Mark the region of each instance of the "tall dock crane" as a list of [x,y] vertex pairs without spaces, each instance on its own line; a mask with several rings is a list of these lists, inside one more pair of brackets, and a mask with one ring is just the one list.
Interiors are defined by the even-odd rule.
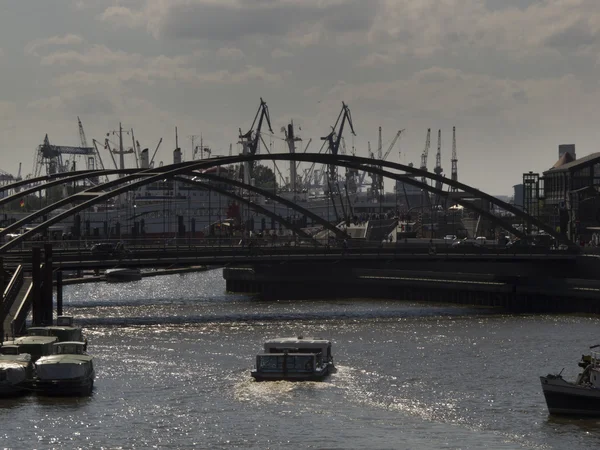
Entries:
[[[105,168],[98,149],[94,145],[95,154],[95,158],[88,158],[87,169],[99,169],[104,170]],[[90,148],[87,142],[86,136],[84,130],[80,117],[78,115],[77,119],[81,145],[82,148]],[[95,184],[98,184],[100,178],[96,177],[92,177],[90,180]],[[106,181],[108,181],[108,177],[105,177]]]
[[[76,169],[77,157],[85,157],[85,169],[95,169],[102,166],[98,163],[99,155],[94,147],[83,146],[61,146],[51,144],[46,133],[43,143],[37,148],[36,155],[36,162],[34,170],[34,176],[37,177],[43,174],[49,175],[66,172]],[[72,160],[63,159],[67,154]]]
[[[427,131],[427,134],[425,147],[421,156],[421,164],[420,169],[426,171],[427,171],[427,167],[428,153],[430,148],[431,140],[431,131],[430,127]],[[426,181],[426,177],[423,176],[421,180],[424,184]]]
[[[424,150],[421,156],[421,164],[420,169],[426,171],[427,171],[427,165],[428,153],[430,148],[431,140],[431,131],[430,127],[427,131],[426,143]],[[425,197],[425,201],[422,201],[422,206],[430,203],[430,198],[428,192],[423,192],[421,197]],[[422,183],[427,183],[427,179],[424,175],[421,179]]]
[[[382,152],[382,130],[379,126],[378,145],[378,156],[373,166],[381,170],[383,167],[376,161],[386,161],[393,148],[400,137],[404,129],[398,131],[384,154]],[[371,186],[373,198],[379,201],[381,196],[384,194],[384,179],[382,175],[376,174],[371,174],[372,182],[372,186]],[[369,148],[369,152],[372,158],[375,159],[373,154],[371,153]]]
[[[342,101],[342,108],[334,125],[331,132],[326,136],[320,139],[327,142],[328,148],[332,155],[338,155],[345,125],[347,121],[350,127],[352,134],[356,135],[353,125],[349,107]],[[334,188],[339,194],[341,207],[344,209],[342,196],[337,185],[337,167],[333,164],[329,165],[327,170],[328,174],[327,178],[327,182],[334,212],[338,221],[339,217],[335,203]]]
[[[253,155],[257,154],[259,142],[261,138],[261,131],[263,123],[266,120],[270,133],[273,134],[268,107],[265,101],[260,97],[260,104],[250,129],[246,133],[242,133],[240,128],[239,131],[239,138],[242,145],[242,155]],[[249,184],[252,178],[253,170],[253,163],[247,162],[243,162],[243,173],[244,183]],[[256,124],[256,129],[254,128]]]
[[[441,128],[438,132],[438,143],[436,157],[436,164],[434,168],[434,173],[441,176],[443,172],[441,165]],[[441,190],[442,188],[442,182],[438,180],[436,183],[436,189]],[[439,195],[436,195],[435,204],[438,205],[440,199]]]
[[[340,145],[344,128],[347,120],[350,127],[352,134],[356,135],[354,130],[350,111],[348,106],[342,101],[342,109],[339,114],[334,126],[332,127],[332,131],[326,136],[320,139],[327,142],[329,151],[334,155],[338,155]],[[333,182],[337,181],[336,165],[329,165],[328,169],[329,181]],[[339,130],[336,130],[339,123]]]
[[[458,161],[457,156],[456,133],[456,127],[453,127],[453,141],[452,148],[451,171],[451,180],[455,181],[459,180],[457,178],[458,174],[457,163]],[[454,187],[452,187],[451,191],[456,193],[457,189]]]

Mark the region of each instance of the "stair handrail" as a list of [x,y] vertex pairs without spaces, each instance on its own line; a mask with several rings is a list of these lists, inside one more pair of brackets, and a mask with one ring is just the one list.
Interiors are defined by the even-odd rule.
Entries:
[[23,285],[24,277],[24,270],[22,265],[19,265],[15,271],[10,281],[5,289],[3,293],[2,300],[2,307],[0,310],[0,321],[4,322],[12,307],[14,302],[17,297],[19,292]]

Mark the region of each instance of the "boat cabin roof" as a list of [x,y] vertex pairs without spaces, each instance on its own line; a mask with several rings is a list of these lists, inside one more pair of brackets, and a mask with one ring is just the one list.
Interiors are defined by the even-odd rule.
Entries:
[[19,349],[18,345],[8,344],[10,345],[4,345],[0,346],[0,354],[5,355],[18,355],[19,353]]
[[31,327],[27,329],[27,336],[55,336],[60,338],[63,335],[59,332],[71,333],[81,330],[77,327],[67,326],[50,326],[46,327]]
[[56,324],[57,326],[68,327],[73,327],[74,325],[73,316],[62,315],[57,317]]
[[304,349],[320,349],[326,351],[331,347],[331,341],[323,339],[299,336],[298,337],[278,338],[266,341],[264,345],[264,350],[268,353],[274,350],[297,349],[301,348]]
[[84,342],[74,341],[67,341],[63,342],[60,342],[53,345],[54,354],[85,354],[85,348],[86,344]]
[[47,344],[51,344],[57,341],[57,337],[53,336],[34,336],[28,335],[30,336],[24,336],[16,338],[11,341],[5,341],[4,345],[26,345],[41,344],[39,345]]

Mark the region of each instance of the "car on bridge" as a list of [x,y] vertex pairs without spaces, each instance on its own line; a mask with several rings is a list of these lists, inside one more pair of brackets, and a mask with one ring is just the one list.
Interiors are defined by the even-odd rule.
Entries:
[[90,249],[90,253],[95,256],[114,256],[119,257],[131,253],[131,251],[125,247],[122,242],[114,243],[97,243],[93,245]]
[[517,239],[513,241],[506,244],[506,248],[509,249],[529,249],[537,246],[536,245],[535,243],[525,239]]
[[480,249],[483,247],[481,243],[476,240],[464,238],[466,239],[463,239],[454,241],[450,247],[462,250],[475,249]]

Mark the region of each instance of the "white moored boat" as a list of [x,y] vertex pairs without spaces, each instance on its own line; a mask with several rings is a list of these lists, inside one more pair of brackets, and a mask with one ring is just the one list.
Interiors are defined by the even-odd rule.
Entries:
[[16,395],[27,391],[31,386],[33,367],[31,360],[31,355],[24,353],[19,353],[19,348],[15,345],[4,345],[0,347],[0,397],[7,396]]
[[45,326],[41,327],[29,327],[27,330],[27,336],[55,336],[59,342],[70,341],[84,341],[82,330],[80,327],[74,326],[73,316],[62,315],[57,317],[56,325]]
[[33,382],[34,391],[50,395],[90,395],[93,389],[95,374],[93,364],[93,358],[85,353],[86,342],[67,342],[54,343],[54,351],[52,355],[40,358],[35,364],[35,374]]
[[258,381],[267,380],[321,380],[333,371],[334,367],[331,349],[331,341],[318,338],[306,338],[302,336],[297,337],[273,339],[265,342],[264,351],[256,356],[256,368],[251,371],[251,376]]

